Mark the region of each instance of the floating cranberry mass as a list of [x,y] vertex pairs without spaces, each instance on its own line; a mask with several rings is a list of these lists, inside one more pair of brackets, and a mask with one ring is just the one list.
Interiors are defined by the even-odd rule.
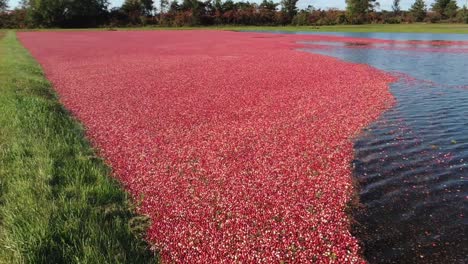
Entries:
[[350,165],[353,157],[352,138],[377,117],[395,101],[387,88],[393,77],[368,66],[348,63],[330,57],[300,52],[298,40],[322,40],[341,41],[339,37],[279,35],[217,31],[188,31],[102,32],[41,32],[19,33],[20,39],[40,62],[59,95],[61,102],[86,126],[88,137],[113,169],[116,176],[138,202],[140,213],[147,215],[153,220],[146,237],[167,263],[288,263],[292,262],[341,263],[360,263],[359,246],[349,230],[349,219],[344,210],[354,192]]

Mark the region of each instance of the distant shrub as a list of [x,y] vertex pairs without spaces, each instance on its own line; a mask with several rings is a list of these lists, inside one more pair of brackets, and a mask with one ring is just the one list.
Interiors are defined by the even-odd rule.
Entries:
[[440,14],[435,12],[428,12],[424,20],[424,22],[432,23],[436,23],[441,21],[442,18]]
[[389,17],[391,18],[386,18],[383,22],[383,23],[388,24],[400,24],[402,21],[401,17]]
[[192,12],[188,11],[184,11],[186,12],[178,12],[174,18],[173,25],[178,27],[185,26],[191,26],[193,22],[192,16]]
[[412,23],[416,22],[416,19],[414,15],[412,14],[414,13],[408,13],[403,17],[402,22],[408,23]]
[[459,10],[458,11],[455,20],[455,22],[460,23],[467,23],[468,25],[468,10],[466,6],[465,6]]
[[298,14],[293,17],[292,24],[297,26],[301,26],[310,25],[309,22],[309,13],[307,12],[299,12]]

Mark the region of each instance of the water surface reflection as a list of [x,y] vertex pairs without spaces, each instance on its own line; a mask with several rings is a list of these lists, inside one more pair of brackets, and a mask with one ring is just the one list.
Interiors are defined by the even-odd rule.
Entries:
[[365,206],[354,213],[357,223],[354,228],[354,234],[362,241],[366,258],[372,263],[468,263],[467,216],[468,181],[468,53],[452,51],[433,52],[424,50],[425,46],[412,45],[411,50],[397,49],[381,49],[382,44],[367,45],[363,48],[356,48],[354,44],[331,42],[302,43],[307,46],[303,50],[335,57],[348,61],[367,64],[399,76],[401,80],[391,85],[391,90],[397,100],[397,105],[382,115],[380,119],[365,130],[355,143],[355,175],[360,185],[360,201]]

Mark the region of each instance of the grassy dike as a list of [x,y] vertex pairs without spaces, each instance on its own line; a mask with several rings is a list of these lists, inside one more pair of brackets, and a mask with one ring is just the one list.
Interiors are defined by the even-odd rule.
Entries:
[[110,177],[110,170],[97,155],[85,138],[83,128],[61,105],[39,66],[17,39],[14,32],[0,32],[0,70],[0,263],[158,263],[157,256],[148,250],[148,245],[141,239],[148,224],[148,219],[135,214],[126,193],[122,190],[117,182]]
[[442,23],[438,24],[416,23],[411,24],[374,24],[352,25],[311,26],[237,26],[233,25],[219,26],[205,26],[183,27],[163,27],[157,26],[135,27],[99,28],[67,29],[28,29],[24,31],[88,31],[115,30],[119,31],[136,30],[210,30],[224,30],[243,31],[247,30],[258,31],[270,31],[293,32],[301,31],[306,32],[350,32],[373,33],[377,32],[386,33],[427,33],[436,34],[440,33],[447,34],[468,34],[468,24],[456,24]]
[[[412,23],[414,24],[374,24],[352,25],[315,26],[317,27],[309,26],[295,26],[273,27],[249,27],[253,30],[291,31],[320,32],[350,32],[373,33],[379,32],[382,33],[432,33],[439,34],[437,33],[454,34],[468,34],[468,24],[441,24]],[[242,26],[238,29],[243,30]]]

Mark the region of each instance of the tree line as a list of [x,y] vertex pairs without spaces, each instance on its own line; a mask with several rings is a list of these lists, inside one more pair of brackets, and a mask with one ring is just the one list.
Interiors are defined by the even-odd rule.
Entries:
[[110,8],[108,0],[22,0],[19,6],[12,10],[8,8],[8,0],[0,0],[0,28],[24,28],[51,27],[74,28],[159,25],[164,26],[194,26],[217,25],[323,25],[376,23],[449,22],[468,23],[468,11],[466,5],[460,8],[455,0],[437,0],[429,8],[424,0],[415,0],[413,4],[409,10],[402,10],[400,6],[400,0],[393,0],[392,10],[385,10],[379,11],[379,3],[375,0],[346,0],[346,10],[332,9],[316,9],[311,5],[304,9],[298,9],[297,4],[298,0],[281,0],[277,2],[270,0],[264,0],[259,4],[247,1],[219,0],[161,0],[156,3],[152,0],[127,0],[119,7]]

